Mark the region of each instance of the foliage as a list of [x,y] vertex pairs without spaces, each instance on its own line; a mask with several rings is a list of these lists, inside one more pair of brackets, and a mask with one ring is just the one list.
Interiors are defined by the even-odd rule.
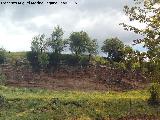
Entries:
[[123,58],[124,57],[123,48],[124,50],[124,45],[122,41],[120,41],[117,37],[115,38],[106,39],[104,42],[104,44],[101,49],[102,49],[103,52],[107,54],[110,61],[120,62]]
[[90,55],[95,55],[99,52],[97,50],[98,48],[98,44],[96,39],[92,39],[94,40],[90,40],[87,46],[87,50]]
[[137,63],[133,63],[132,66],[132,70],[135,70],[140,69],[140,63],[138,61]]
[[3,107],[4,106],[6,102],[6,98],[4,96],[0,95],[0,107]]
[[64,40],[63,37],[64,33],[62,29],[62,28],[59,27],[61,26],[56,26],[58,27],[55,27],[52,33],[50,38],[48,40],[48,45],[51,49],[53,52],[53,53],[58,54],[60,54],[63,50],[66,44],[67,44],[67,40]]
[[33,69],[35,70],[33,71],[39,71],[41,67],[42,68],[44,68],[42,69],[46,68],[49,62],[48,60],[49,58],[47,52],[46,54],[47,46],[47,42],[45,38],[45,35],[44,34],[36,36],[35,36],[32,41],[31,46],[31,50],[33,51],[29,52],[28,51],[27,58],[31,64]]
[[5,49],[1,48],[0,49],[0,64],[3,64],[5,62],[6,58],[6,53]]
[[135,6],[131,7],[125,6],[124,9],[125,14],[129,17],[130,21],[138,21],[140,25],[139,26],[142,24],[146,26],[143,28],[138,28],[134,26],[128,25],[124,23],[121,23],[125,30],[132,31],[143,36],[143,38],[141,39],[134,40],[134,43],[137,44],[142,44],[147,50],[146,54],[140,54],[141,58],[143,59],[148,58],[148,59],[151,63],[155,65],[155,67],[153,71],[147,74],[150,74],[150,79],[151,81],[157,79],[157,81],[160,81],[160,78],[155,77],[158,76],[159,76],[160,70],[158,66],[160,66],[160,61],[159,63],[160,57],[160,35],[160,16],[160,5],[159,1],[145,0],[146,1],[138,0],[134,0],[135,2]]
[[150,98],[148,99],[148,103],[151,105],[156,105],[160,104],[160,85],[157,83],[153,83],[155,84],[152,84],[149,90],[150,94]]
[[5,85],[6,80],[6,76],[4,74],[0,73],[0,85]]
[[61,60],[60,56],[61,58],[61,52],[63,51],[67,44],[67,40],[63,39],[64,32],[63,32],[62,28],[59,27],[61,26],[56,26],[58,27],[55,27],[52,33],[50,38],[47,39],[47,41],[49,49],[50,51],[51,49],[52,53],[48,53],[48,59],[49,61],[47,63],[49,68],[54,68],[52,67],[57,68],[60,64]]
[[113,68],[122,70],[126,70],[126,67],[124,63],[122,62],[117,63],[119,62],[113,62],[112,67]]
[[28,53],[26,52],[12,52],[8,51],[10,52],[6,52],[6,62],[8,63],[12,63],[10,64],[15,65],[17,60],[22,60],[27,58],[26,54]]
[[49,119],[47,120],[55,119],[53,120],[66,119],[70,120],[73,119],[80,119],[84,120],[86,119],[93,120],[102,118],[107,119],[118,119],[124,116],[131,115],[135,116],[140,113],[147,115],[156,115],[157,113],[156,109],[148,105],[146,100],[149,96],[149,93],[145,90],[139,91],[117,92],[102,92],[90,91],[86,92],[76,91],[56,91],[41,89],[16,88],[0,86],[0,94],[5,97],[8,102],[9,107],[1,108],[1,114],[0,119],[15,120],[19,120],[36,119],[40,120]]
[[82,31],[80,32],[75,32],[71,33],[71,34],[69,38],[69,43],[71,52],[75,54],[76,55],[81,55],[85,53],[87,53],[91,54],[96,53],[97,45],[96,40],[91,40],[91,39],[86,32]]
[[60,60],[61,55],[60,54],[52,53],[48,53],[49,61],[49,62],[48,66],[51,67],[57,67],[61,64],[60,63],[61,58]]
[[86,56],[81,56],[80,59],[79,64],[83,67],[87,67],[89,64],[89,58]]
[[40,65],[38,58],[38,53],[36,52],[30,51],[26,53],[27,59],[30,63],[32,67],[33,71],[38,72],[39,71],[41,66]]
[[125,58],[124,56],[125,59],[124,62],[127,69],[130,70],[132,69],[132,65],[135,61],[135,54],[133,50],[130,46],[125,46],[124,49]]
[[40,35],[33,37],[33,39],[31,45],[31,50],[34,52],[41,53],[45,51],[47,47],[47,43],[45,37],[45,35],[43,34],[41,35]]
[[64,54],[61,56],[61,61],[62,59],[63,63],[69,66],[75,66],[79,64],[80,58],[81,57],[77,56],[70,54],[72,55],[68,54]]
[[49,57],[47,53],[42,53],[38,55],[38,61],[40,65],[42,68],[46,68],[49,63]]
[[108,60],[100,56],[95,56],[92,61],[93,64],[108,65],[110,64],[109,61],[106,61]]

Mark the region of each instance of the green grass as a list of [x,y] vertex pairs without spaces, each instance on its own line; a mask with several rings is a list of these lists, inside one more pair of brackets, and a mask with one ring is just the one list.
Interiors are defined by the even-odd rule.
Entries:
[[15,64],[18,59],[22,59],[26,58],[26,53],[28,52],[7,52],[6,54],[6,58],[10,61],[7,61],[13,65],[14,64]]
[[73,120],[77,119],[82,120],[99,120],[111,118],[116,119],[129,114],[132,115],[144,114],[153,115],[157,115],[157,109],[147,105],[147,100],[150,94],[145,90],[140,91],[118,92],[91,92],[69,91],[54,91],[42,89],[13,88],[11,87],[0,86],[0,95],[5,96],[5,101],[0,101],[0,119],[3,120]]
[[8,52],[6,53],[7,57],[16,59],[17,58],[24,58],[26,56],[26,52],[9,52],[11,53]]

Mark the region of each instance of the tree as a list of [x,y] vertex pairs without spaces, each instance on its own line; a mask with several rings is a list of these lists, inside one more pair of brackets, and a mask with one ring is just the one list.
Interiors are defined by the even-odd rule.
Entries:
[[64,48],[67,43],[67,41],[63,39],[64,32],[63,32],[62,28],[59,27],[61,26],[56,26],[58,27],[55,27],[52,33],[50,38],[48,40],[48,44],[51,48],[53,52],[53,53],[57,54],[61,54],[61,52],[62,52]]
[[1,48],[0,49],[0,64],[3,64],[5,62],[6,58],[6,53],[5,49]]
[[41,52],[39,53],[45,52],[45,51],[47,47],[47,43],[45,37],[45,36],[43,33],[42,35],[38,35],[34,37],[33,38],[32,42],[31,43],[31,50],[35,52]]
[[27,54],[27,57],[29,61],[30,61],[33,68],[34,69],[36,70],[34,71],[38,71],[40,67],[42,68],[46,68],[46,66],[47,66],[49,62],[48,60],[49,60],[47,52],[46,54],[47,46],[47,42],[45,38],[45,35],[43,34],[41,35],[40,35],[33,37],[33,39],[31,43],[31,49],[32,51]]
[[70,37],[69,38],[69,43],[71,52],[75,54],[77,56],[79,56],[85,53],[94,54],[96,53],[97,47],[97,43],[95,39],[93,40],[91,40],[91,39],[86,32],[82,31],[80,32],[75,32],[71,33]]
[[124,56],[123,52],[124,46],[123,42],[121,41],[116,37],[117,38],[113,38],[107,39],[104,41],[104,45],[102,46],[101,50],[108,55],[109,60],[112,61],[118,62],[122,60]]
[[138,0],[134,0],[135,2],[135,6],[130,7],[126,6],[124,6],[124,10],[125,14],[129,17],[130,21],[138,21],[140,25],[141,24],[145,24],[146,26],[145,28],[141,28],[141,29],[134,26],[133,26],[123,23],[119,24],[123,26],[125,30],[132,31],[133,31],[137,34],[139,34],[143,36],[143,38],[141,39],[134,40],[134,44],[143,44],[143,47],[147,48],[147,52],[142,56],[142,54],[140,54],[142,59],[148,58],[149,63],[153,66],[154,69],[148,73],[146,74],[150,76],[151,77],[149,77],[151,81],[160,81],[160,1],[158,0],[144,0],[146,1]]
[[31,67],[32,65],[32,70],[35,72],[39,72],[41,66],[40,65],[38,58],[38,52],[30,51],[29,52],[28,51],[26,55],[27,57],[28,62],[29,60]]
[[51,49],[52,53],[48,55],[50,56],[49,63],[50,66],[53,66],[57,68],[58,64],[59,66],[60,61],[60,57],[61,53],[64,49],[65,46],[66,48],[67,40],[63,39],[64,32],[63,32],[62,28],[59,27],[61,26],[56,26],[58,27],[54,27],[54,29],[52,33],[50,38],[48,38],[48,45]]
[[136,61],[134,60],[135,56],[134,52],[132,48],[133,47],[131,47],[127,45],[127,46],[124,47],[125,60],[125,64],[127,69],[130,70],[132,69],[132,64]]

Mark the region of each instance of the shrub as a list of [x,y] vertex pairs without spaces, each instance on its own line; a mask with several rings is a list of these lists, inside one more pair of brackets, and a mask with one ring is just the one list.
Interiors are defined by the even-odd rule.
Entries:
[[89,60],[88,56],[81,56],[80,61],[79,61],[81,66],[85,67],[89,65]]
[[113,62],[112,67],[117,69],[124,70],[126,69],[126,67],[124,63],[120,62],[119,63],[117,62]]
[[0,96],[0,107],[3,107],[5,105],[6,101],[5,97],[1,95]]
[[99,56],[95,56],[94,59],[93,63],[103,65],[109,65],[109,61],[104,58]]
[[79,64],[80,58],[78,56],[66,54],[64,54],[61,56],[61,60],[62,60],[64,64],[71,66],[75,66]]
[[0,49],[0,64],[3,64],[5,62],[6,58],[6,53],[5,49],[1,48]]
[[153,105],[158,105],[160,102],[160,94],[159,96],[160,92],[160,84],[156,83],[155,83],[153,84],[152,84],[149,90],[150,94],[150,98],[148,100],[148,104]]
[[57,67],[60,63],[60,59],[61,55],[60,54],[52,53],[48,53],[49,61],[49,66],[52,67]]
[[48,54],[44,53],[42,53],[38,55],[38,60],[40,64],[41,68],[44,68],[42,69],[46,68],[49,63],[49,58]]
[[1,73],[0,76],[0,85],[4,85],[5,84],[6,76],[5,75]]
[[31,52],[27,52],[27,59],[30,63],[30,65],[31,65],[34,72],[38,72],[40,69],[40,64],[38,58],[38,53],[37,52],[29,51]]

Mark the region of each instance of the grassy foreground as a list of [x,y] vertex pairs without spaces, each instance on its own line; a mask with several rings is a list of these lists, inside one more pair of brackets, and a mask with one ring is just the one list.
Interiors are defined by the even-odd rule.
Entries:
[[10,87],[0,86],[0,95],[5,97],[1,97],[0,102],[0,119],[3,120],[106,120],[111,118],[116,119],[120,118],[124,116],[131,115],[145,114],[150,115],[157,115],[157,108],[152,107],[147,105],[147,98],[149,97],[149,93],[145,90],[141,91],[118,92],[91,92],[69,91],[55,91],[40,89],[15,88]]

